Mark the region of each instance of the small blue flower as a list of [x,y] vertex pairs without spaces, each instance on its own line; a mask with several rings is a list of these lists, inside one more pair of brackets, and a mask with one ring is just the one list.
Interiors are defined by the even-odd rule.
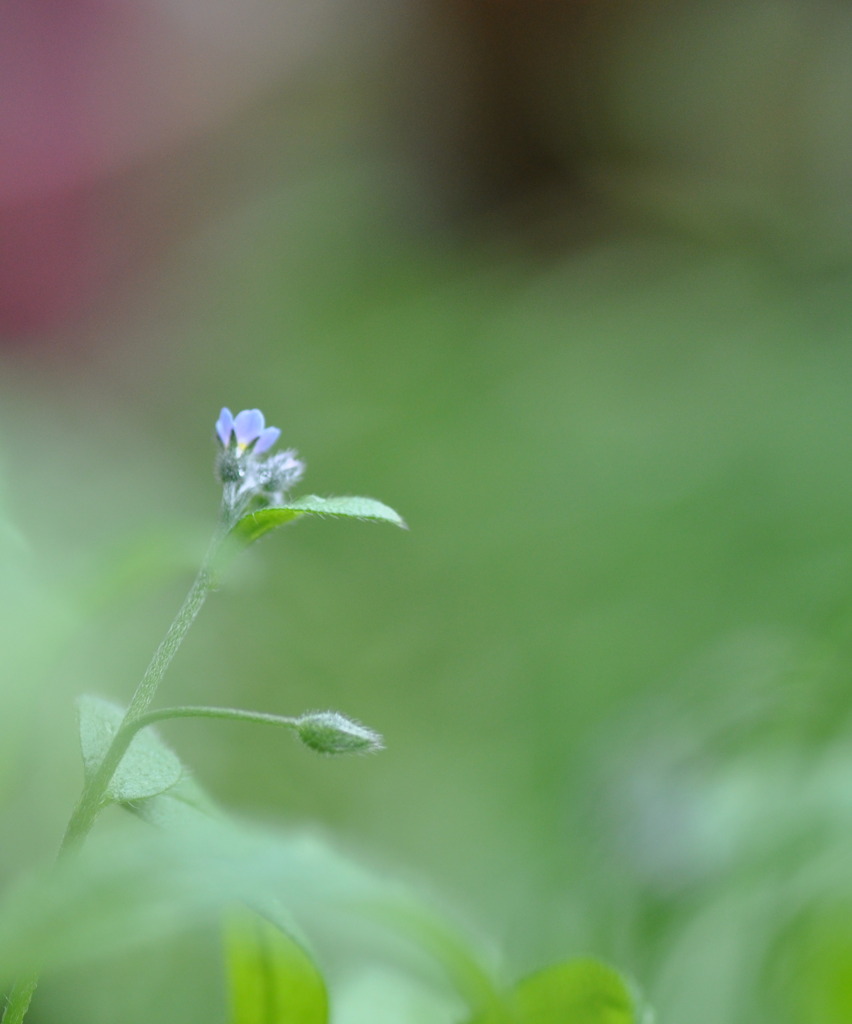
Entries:
[[276,427],[266,427],[263,413],[258,409],[244,410],[233,416],[229,408],[223,406],[215,428],[219,439],[224,448],[228,448],[233,440],[238,451],[243,452],[250,448],[256,454],[261,454],[271,448],[280,437],[280,429]]

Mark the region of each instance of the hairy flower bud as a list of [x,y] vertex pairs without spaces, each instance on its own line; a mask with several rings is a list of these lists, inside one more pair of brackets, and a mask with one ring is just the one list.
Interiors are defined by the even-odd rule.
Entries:
[[328,711],[324,712],[309,712],[296,719],[294,724],[300,739],[311,749],[324,754],[371,753],[383,749],[384,744],[380,735],[337,712]]

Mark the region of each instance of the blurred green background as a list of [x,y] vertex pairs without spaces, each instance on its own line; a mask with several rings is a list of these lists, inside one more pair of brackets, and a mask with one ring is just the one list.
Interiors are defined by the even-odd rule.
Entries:
[[[570,955],[599,955],[635,977],[665,1023],[847,1024],[852,1017],[851,476],[852,12],[836,3],[414,3],[403,11],[329,2],[319,25],[296,3],[276,15],[272,39],[287,41],[291,17],[312,44],[288,56],[269,41],[256,83],[212,99],[193,121],[176,93],[171,134],[39,193],[0,195],[2,353],[0,357],[4,664],[0,695],[0,871],[7,880],[55,844],[79,786],[72,697],[83,690],[125,700],[189,582],[216,514],[212,427],[220,406],[259,407],[308,462],[307,492],[377,496],[407,517],[410,534],[361,524],[302,522],[260,543],[211,600],[166,680],[167,702],[230,704],[288,714],[327,706],[359,718],[386,736],[386,753],[353,763],[313,758],[272,731],[189,721],[162,729],[203,783],[228,809],[269,823],[317,823],[344,849],[437,893],[500,948],[511,977]],[[47,978],[32,1021],[220,1020],[222,994],[207,933],[108,968]],[[218,69],[255,51],[224,47],[226,12],[185,5],[182,25],[208,24],[211,37],[171,47],[177,3],[144,40],[158,56],[139,81],[169,73],[188,95]],[[358,1011],[356,994],[339,1020],[431,1019],[398,1007]],[[260,4],[246,15],[259,47],[269,12]]]

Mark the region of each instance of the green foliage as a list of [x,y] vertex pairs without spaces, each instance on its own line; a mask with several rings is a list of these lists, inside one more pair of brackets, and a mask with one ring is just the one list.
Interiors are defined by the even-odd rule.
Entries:
[[515,1012],[520,1024],[639,1024],[633,998],[626,984],[617,971],[607,965],[591,959],[582,959],[559,964],[531,975],[518,984],[514,993]]
[[[139,731],[133,738],[109,784],[108,797],[115,802],[128,802],[156,796],[176,784],[185,772],[179,759],[150,727]],[[101,763],[124,717],[123,709],[111,702],[97,697],[87,695],[78,699],[80,739],[86,777],[90,777]]]
[[127,801],[124,806],[143,820],[154,826],[165,829],[190,827],[200,819],[219,817],[221,813],[213,801],[193,777],[185,774],[177,783],[166,790],[145,798]]
[[[321,919],[332,906],[389,930],[409,953],[421,944],[421,955],[437,967],[442,987],[474,1005],[491,1002],[492,987],[472,947],[409,892],[314,843],[254,832],[226,818],[182,767],[176,756],[147,725],[132,739],[107,794],[156,828],[156,837],[120,848],[92,853],[91,844],[70,861],[14,890],[0,908],[0,954],[7,974],[0,973],[1,985],[28,961],[61,966],[84,962],[110,949],[153,939],[207,918],[238,900],[263,909],[263,915],[247,910],[227,911],[226,952],[233,1024],[326,1024],[328,1004],[324,980],[303,945],[277,924],[282,914],[267,912],[280,899],[298,914]],[[80,733],[87,776],[97,769],[125,717],[121,708],[98,697],[80,699]],[[308,744],[327,752],[330,737],[337,744],[343,729],[345,750],[374,747],[378,737],[345,718],[326,714],[302,716],[297,722],[308,730]]]
[[261,509],[244,515],[232,529],[231,534],[234,539],[245,544],[250,544],[268,532],[305,515],[314,515],[389,523],[405,528],[404,520],[390,507],[376,500],[362,497],[339,497],[325,498],[309,495],[294,501],[287,506]]
[[646,1024],[647,1018],[641,1017],[633,996],[623,978],[612,967],[592,959],[577,959],[558,964],[528,976],[507,993],[502,1004],[475,1018],[470,1024]]
[[230,1024],[325,1024],[328,1020],[328,1000],[324,981],[307,951],[286,932],[264,917],[247,909],[230,913],[225,926],[225,953],[231,1004]]
[[[96,832],[75,856],[43,868],[6,889],[0,898],[0,987],[9,983],[15,974],[36,962],[47,972],[84,968],[111,956],[162,943],[171,936],[201,924],[212,925],[231,915],[236,904],[259,908],[265,918],[277,924],[287,918],[286,936],[265,922],[233,948],[240,977],[234,1024],[263,1004],[297,1012],[285,1001],[284,987],[297,988],[308,1012],[320,1013],[322,982],[298,940],[289,939],[303,928],[312,936],[333,936],[335,956],[360,971],[382,964],[399,967],[408,975],[426,977],[440,1005],[459,1007],[471,991],[450,963],[462,957],[471,964],[480,956],[474,945],[419,896],[381,872],[369,870],[311,835],[257,829],[219,815],[200,813],[195,801],[177,799],[185,780],[173,789],[133,805],[149,820],[168,828],[126,829],[102,837]],[[421,921],[432,920],[433,941],[421,942],[399,922],[415,913]],[[264,1004],[258,1000],[264,985],[282,994]],[[182,809],[181,814],[147,815],[152,807]]]

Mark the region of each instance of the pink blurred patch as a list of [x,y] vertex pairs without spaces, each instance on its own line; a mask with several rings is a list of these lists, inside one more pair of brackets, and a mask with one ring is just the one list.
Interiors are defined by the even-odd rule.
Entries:
[[[260,87],[302,61],[321,25],[320,11],[333,10],[336,0],[137,0],[0,0],[0,336],[51,329],[86,309],[136,253],[130,235],[139,227],[151,243],[151,198],[132,169],[147,161],[159,162],[204,129],[236,111]],[[129,193],[120,192],[130,180]]]
[[137,118],[146,72],[143,56],[157,30],[146,4],[129,5],[118,0],[8,0],[0,6],[0,134],[4,155],[0,165],[0,201],[5,205],[64,189],[115,166],[123,123]]
[[34,332],[58,326],[68,317],[78,314],[101,279],[93,256],[95,236],[92,213],[83,196],[73,193],[61,194],[0,207],[0,331],[14,334]]
[[127,143],[128,128],[139,123],[147,71],[143,55],[157,27],[146,5],[110,0],[8,0],[0,6],[0,320],[0,332],[12,334],[49,329],[80,312],[105,281],[110,259],[91,185],[134,155]]

